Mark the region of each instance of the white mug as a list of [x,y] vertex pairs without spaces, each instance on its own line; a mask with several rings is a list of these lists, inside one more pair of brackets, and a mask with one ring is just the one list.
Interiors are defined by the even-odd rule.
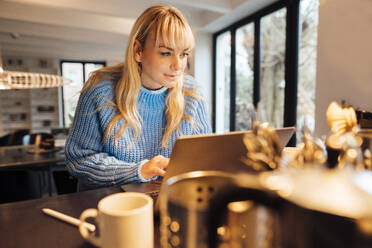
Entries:
[[[98,209],[87,209],[80,215],[80,221],[79,230],[83,238],[98,247],[111,248],[118,248],[122,247],[129,248],[153,248],[154,244],[153,204],[152,198],[143,193],[125,192],[110,195],[100,200],[98,204]],[[96,232],[89,232],[85,224],[83,225],[86,219],[91,217],[95,218],[99,231],[99,236],[96,236]]]

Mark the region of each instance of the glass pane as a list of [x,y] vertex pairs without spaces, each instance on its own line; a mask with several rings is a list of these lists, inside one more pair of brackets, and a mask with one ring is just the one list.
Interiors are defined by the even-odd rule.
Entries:
[[72,81],[70,84],[63,86],[63,94],[64,110],[64,114],[65,126],[68,127],[72,124],[72,122],[74,115],[80,92],[83,86],[83,63],[71,63],[63,62],[62,65],[62,76],[66,77]]
[[284,112],[285,76],[284,78],[285,60],[286,23],[286,9],[284,8],[265,16],[261,20],[261,96],[260,107],[261,109],[260,114],[261,121],[268,121],[272,126],[277,128],[283,126]]
[[254,24],[252,23],[237,29],[236,34],[236,102],[236,125],[235,130],[247,130],[251,128],[251,122],[250,109],[253,109],[253,83],[254,73],[253,69],[254,53]]
[[231,50],[231,36],[230,32],[225,32],[217,37],[216,46],[217,44],[216,55],[216,133],[221,133],[230,131],[230,78],[231,56],[230,58]]
[[318,8],[319,4],[318,0],[301,0],[300,27],[300,38],[299,61],[298,93],[297,118],[297,140],[301,142],[304,129],[304,123],[309,128],[311,132],[314,132],[315,124],[315,98],[316,76],[317,39],[318,19]]
[[89,77],[89,74],[93,71],[97,70],[103,67],[105,65],[101,64],[87,63],[86,63],[84,67],[85,79],[87,81]]

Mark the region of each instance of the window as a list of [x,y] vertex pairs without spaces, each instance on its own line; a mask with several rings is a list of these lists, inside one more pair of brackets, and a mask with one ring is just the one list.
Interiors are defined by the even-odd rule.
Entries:
[[216,129],[220,132],[227,132],[230,128],[230,73],[230,69],[231,63],[230,59],[231,55],[231,45],[230,47],[231,40],[231,36],[229,32],[227,32],[220,35],[217,40],[217,44],[218,56],[216,62],[217,71],[216,76],[217,99],[220,99],[216,104]]
[[298,91],[297,118],[297,141],[301,140],[305,125],[309,128],[311,132],[314,132],[315,126],[315,88],[316,74],[317,42],[318,12],[319,2],[312,0],[302,0],[301,3],[300,15],[301,21],[300,30],[299,63]]
[[254,75],[253,66],[254,58],[253,60],[254,52],[254,24],[248,24],[236,30],[236,99],[236,104],[235,113],[236,119],[235,130],[245,130],[250,129],[251,125],[251,115],[250,117],[253,101],[253,81]]
[[89,75],[92,71],[96,70],[105,66],[107,64],[104,62],[96,62],[74,61],[61,61],[61,75],[72,81],[71,83],[62,87],[63,115],[63,119],[64,127],[67,127],[71,126],[73,120],[76,107],[80,93],[85,81],[88,79]]
[[[249,16],[214,34],[214,59],[215,85],[213,113],[214,119],[213,127],[215,132],[221,132],[251,129],[252,109],[259,107],[259,119],[269,122],[272,126],[277,128],[287,126],[303,125],[304,106],[310,111],[306,114],[310,116],[309,126],[314,117],[315,79],[318,0],[299,0],[289,1],[281,0]],[[297,138],[301,136],[302,128],[298,128]],[[289,145],[295,145],[296,140],[292,139]]]
[[261,18],[261,31],[260,35],[261,45],[261,80],[260,91],[261,93],[260,104],[262,104],[262,121],[267,121],[275,128],[283,127],[285,84],[285,55],[286,33],[286,8],[282,8]]

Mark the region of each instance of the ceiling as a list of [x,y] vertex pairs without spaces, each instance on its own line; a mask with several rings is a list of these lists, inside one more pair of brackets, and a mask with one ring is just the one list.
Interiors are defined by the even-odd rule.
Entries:
[[[148,6],[160,2],[151,0],[27,0],[0,0],[0,47],[4,55],[15,55],[44,56],[71,59],[113,59],[122,57],[126,40],[134,21]],[[161,2],[179,8],[189,21],[192,28],[198,32],[215,32],[261,8],[277,0],[168,0]]]

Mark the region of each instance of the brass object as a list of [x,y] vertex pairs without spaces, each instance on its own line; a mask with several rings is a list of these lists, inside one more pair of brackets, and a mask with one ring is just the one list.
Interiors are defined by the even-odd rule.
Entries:
[[[209,171],[194,171],[187,173],[172,177],[167,180],[164,185],[164,195],[160,200],[160,242],[162,248],[175,247],[183,248],[190,247],[207,247],[208,240],[207,231],[205,223],[208,223],[208,211],[211,200],[218,196],[225,188],[231,187],[234,179],[231,174],[221,172]],[[224,225],[216,233],[221,239],[221,245],[230,240],[230,227]]]
[[252,132],[245,135],[243,141],[247,149],[246,157],[242,158],[243,162],[247,165],[258,171],[271,170],[277,169],[279,167],[281,159],[281,150],[280,141],[274,129],[270,127],[268,123],[262,123],[254,122],[253,125]]
[[309,165],[321,164],[325,163],[327,158],[326,155],[325,148],[321,141],[321,140],[312,137],[308,128],[305,128],[305,132],[303,136],[303,141],[300,145],[299,148],[299,152],[295,155],[293,159],[289,161],[288,166],[293,167],[298,167],[302,168]]
[[366,149],[364,152],[364,164],[366,169],[371,170],[372,170],[372,157],[371,153],[369,149]]
[[354,133],[348,132],[341,136],[340,136],[339,140],[341,144],[341,152],[339,156],[339,159],[338,168],[343,168],[348,165],[350,165],[357,169],[363,169],[365,168],[364,163],[364,158],[361,149],[362,140],[360,136],[359,136]]
[[356,114],[353,108],[351,107],[346,107],[344,108],[335,102],[331,102],[331,103],[328,108],[326,114],[329,126],[332,132],[338,135],[340,135],[346,132],[356,132],[357,130],[357,121]]
[[[211,217],[210,212],[214,207],[214,202],[219,199],[224,195],[225,190],[236,188],[237,179],[237,175],[216,171],[194,171],[169,178],[165,183],[164,188],[164,196],[160,200],[160,240],[162,248],[174,247],[183,248],[191,247],[204,248],[212,247],[208,243],[208,225]],[[273,242],[277,242],[273,235],[277,232],[272,231],[275,226],[276,220],[272,220],[271,210],[266,209],[252,201],[247,200],[241,201],[236,200],[226,204],[226,217],[219,224],[214,233],[218,239],[217,245],[213,247],[224,248],[228,248],[254,247],[261,248],[272,247]],[[245,186],[249,186],[253,189],[261,189],[259,179],[256,175],[248,174],[241,174]],[[215,219],[219,219],[222,215],[213,217]]]
[[372,166],[371,152],[367,149],[362,152],[362,145],[363,141],[362,136],[358,133],[358,129],[356,115],[354,109],[351,107],[344,108],[332,101],[327,110],[327,120],[332,133],[327,137],[326,144],[329,150],[337,152],[337,168],[343,168],[349,165],[357,169],[366,169],[370,170]]

